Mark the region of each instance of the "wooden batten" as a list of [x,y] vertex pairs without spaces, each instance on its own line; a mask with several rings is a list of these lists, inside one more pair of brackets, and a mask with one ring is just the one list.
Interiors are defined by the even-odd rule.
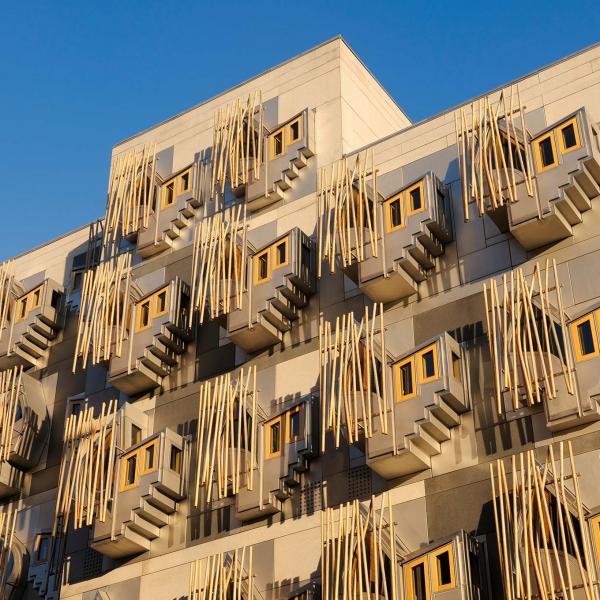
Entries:
[[351,159],[344,158],[335,162],[329,167],[320,168],[318,175],[317,198],[317,217],[318,255],[317,276],[322,277],[322,262],[328,263],[330,272],[334,273],[338,264],[337,256],[339,255],[343,267],[365,260],[368,245],[372,257],[383,257],[380,225],[382,221],[379,215],[381,209],[377,192],[377,174],[374,161],[374,150],[369,150]]
[[20,366],[0,372],[0,463],[8,460],[13,446],[13,434],[20,397],[22,393],[21,381],[23,368]]
[[[547,446],[544,461],[537,460],[534,450],[530,450],[490,464],[490,471],[497,542],[504,588],[504,596],[507,600],[515,598],[530,600],[541,598],[562,598],[572,600],[585,596],[586,600],[598,600],[598,592],[594,581],[590,539],[579,489],[580,474],[576,471],[571,443],[562,442]],[[565,560],[568,547],[571,560]]]
[[199,322],[203,323],[205,318],[213,319],[242,307],[243,294],[246,288],[246,265],[247,259],[246,240],[247,218],[245,205],[239,205],[224,210],[204,219],[197,224],[194,231],[193,254],[193,267],[191,293],[191,304],[193,309],[190,313],[190,326],[192,325],[193,311],[197,311]]
[[210,198],[224,195],[227,181],[229,181],[231,188],[235,189],[248,183],[251,175],[255,181],[260,178],[260,166],[262,162],[263,144],[263,114],[262,91],[254,91],[245,100],[239,98],[216,112],[214,118]]
[[390,493],[381,494],[378,510],[375,495],[365,507],[357,500],[341,505],[338,509],[328,508],[321,512],[321,575],[322,597],[344,600],[352,600],[356,598],[381,598],[387,600],[400,600],[401,596],[397,579],[397,561],[396,542]]
[[8,328],[9,320],[14,313],[16,297],[14,291],[14,284],[15,280],[14,273],[14,265],[13,261],[0,262],[0,341],[2,336]]
[[560,329],[566,335],[561,289],[555,261],[547,259],[543,270],[538,262],[530,276],[526,276],[522,267],[503,275],[501,285],[494,277],[484,284],[484,295],[489,345],[495,385],[498,414],[505,412],[507,401],[512,404],[512,410],[541,403],[544,398],[548,401],[555,399],[558,393],[557,376],[563,376],[568,394],[576,394],[573,360],[568,342],[561,343]]
[[[518,86],[513,85],[508,89],[501,92],[498,100],[492,100],[490,96],[483,97],[471,103],[469,107],[462,107],[455,112],[455,129],[462,189],[464,217],[465,221],[469,221],[469,203],[475,201],[480,216],[488,210],[493,210],[517,200],[517,182],[515,170],[520,171],[529,197],[534,197],[533,172],[524,110],[521,101]],[[515,158],[510,151],[505,154],[502,150],[502,138],[506,138],[523,150]]]
[[239,370],[235,380],[230,372],[213,380],[202,383],[199,394],[198,435],[195,489],[195,505],[200,506],[201,493],[204,489],[206,501],[225,498],[230,492],[236,495],[243,484],[252,491],[254,482],[254,472],[257,467],[257,429],[256,367]]
[[222,552],[199,559],[190,564],[190,580],[188,596],[189,600],[252,600],[256,597],[254,589],[253,554],[253,546],[246,546],[230,551]]
[[60,467],[53,533],[55,536],[60,524],[64,534],[67,530],[71,516],[74,529],[92,525],[95,519],[105,522],[108,504],[113,495],[115,458],[116,450],[116,437],[117,399],[107,403],[103,403],[98,417],[94,417],[94,409],[90,406],[78,414],[67,417],[65,424],[62,458]]
[[[383,305],[375,304],[370,312],[366,306],[363,318],[358,322],[352,312],[336,318],[334,326],[321,315],[319,332],[320,352],[321,451],[325,451],[326,432],[333,431],[335,448],[339,447],[342,429],[349,443],[357,442],[361,434],[367,439],[373,436],[373,418],[378,416],[382,433],[387,434],[390,430],[389,423],[392,411],[388,396],[386,376],[385,333],[383,319]],[[379,347],[379,359],[376,350],[376,343]],[[376,368],[379,360],[381,369]]]
[[19,511],[13,504],[9,504],[0,514],[0,593],[4,592],[7,581],[10,574],[11,558],[11,550],[15,533],[16,523]]
[[97,267],[85,272],[82,291],[72,372],[76,371],[78,359],[81,359],[81,365],[84,369],[90,364],[96,364],[113,356],[121,356],[123,344],[127,331],[127,316],[131,301],[131,254],[123,254],[100,263]]

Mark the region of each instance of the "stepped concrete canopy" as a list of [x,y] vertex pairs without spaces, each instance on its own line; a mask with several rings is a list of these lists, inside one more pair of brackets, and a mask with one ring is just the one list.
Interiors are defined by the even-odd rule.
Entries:
[[106,202],[98,198],[99,220],[0,265],[0,592],[6,598],[153,600],[226,598],[298,599],[385,598],[389,600],[600,598],[600,376],[600,45],[594,46],[416,124],[411,121],[340,36],[115,145]]

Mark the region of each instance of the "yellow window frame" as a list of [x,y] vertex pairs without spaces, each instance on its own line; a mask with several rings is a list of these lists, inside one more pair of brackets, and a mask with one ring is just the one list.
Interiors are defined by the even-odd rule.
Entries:
[[[42,293],[43,283],[17,299],[16,303],[17,309],[15,316],[15,321],[25,320],[30,311],[40,307],[42,303]],[[21,306],[25,306],[24,311],[19,310]],[[33,301],[37,293],[37,302]]]
[[[172,178],[166,182],[162,185],[161,194],[161,209],[165,209],[175,205],[175,202],[177,194],[176,178]],[[167,190],[170,185],[172,185],[172,201],[170,202],[167,201]]]
[[[273,244],[272,249],[273,258],[272,261],[272,266],[270,271],[287,266],[289,263],[289,236],[286,236]],[[278,262],[278,258],[279,260],[277,249],[281,244],[285,244],[285,258],[284,262]]]
[[[177,181],[178,185],[177,186],[178,194],[185,193],[183,192],[188,192],[191,188],[192,171],[191,167],[181,172],[177,177]],[[183,187],[185,178],[187,174],[187,187]]]
[[[140,469],[140,464],[138,450],[136,450],[125,455],[121,459],[120,491],[126,491],[134,488],[139,485]],[[131,483],[127,483],[127,468],[128,460],[135,457],[135,472],[134,481]]]
[[[138,451],[139,455],[138,458],[138,462],[139,474],[142,476],[153,472],[157,470],[158,450],[158,438],[154,438],[154,439],[140,447]],[[153,456],[153,463],[151,467],[146,466],[146,458],[147,448],[154,447]]]
[[[416,383],[415,356],[413,355],[404,359],[394,365],[394,370],[396,393],[396,401],[398,402],[406,400],[415,396],[416,394]],[[411,370],[412,392],[408,394],[404,393],[402,385],[402,367],[407,364],[411,364]]]
[[[456,588],[456,580],[454,556],[454,543],[449,543],[433,551],[429,554],[431,563],[430,567],[433,577],[433,592],[440,592]],[[447,584],[440,584],[440,577],[439,566],[437,561],[439,556],[447,552],[449,560],[451,581]]]
[[592,530],[591,532],[594,545],[597,565],[600,566],[600,513],[590,519],[590,527]]
[[[426,205],[424,190],[424,180],[420,180],[420,181],[412,185],[405,190],[404,190],[406,206],[406,210],[407,218],[415,214],[425,211]],[[420,189],[421,207],[418,209],[413,209],[412,204],[411,196],[411,192],[416,189]]]
[[[138,302],[135,307],[136,313],[136,332],[144,331],[150,327],[154,319],[168,313],[169,309],[169,295],[170,285],[167,285],[147,296]],[[148,323],[145,325],[142,324],[142,306],[148,305]],[[159,305],[159,296],[164,293],[165,295],[165,302],[164,309],[160,310]]]
[[[270,160],[277,158],[284,155],[286,150],[285,130],[285,126],[278,129],[272,133],[269,137],[269,156]],[[276,153],[275,148],[275,138],[281,134],[281,152]]]
[[[153,294],[154,304],[154,310],[152,316],[154,318],[161,316],[168,313],[169,307],[169,286],[167,285],[159,290]],[[159,309],[159,296],[164,293],[165,297],[164,309],[162,310]]]
[[[286,146],[289,144],[294,143],[298,141],[302,138],[302,115],[300,115],[292,120],[285,126],[286,136]],[[293,131],[292,126],[296,123],[298,123],[298,137],[293,137],[292,133]]]
[[[265,444],[265,459],[280,457],[282,453],[283,442],[284,438],[284,430],[283,432],[284,424],[283,415],[279,415],[279,416],[269,421],[265,424],[265,429],[267,433],[264,440]],[[274,452],[271,451],[271,429],[273,425],[279,423],[279,447],[278,451]]]
[[[401,193],[396,194],[384,202],[384,208],[386,231],[387,233],[391,233],[395,231],[399,230],[405,227],[405,214],[403,198],[403,192],[399,192]],[[391,213],[391,205],[396,202],[400,203],[399,204],[401,221],[399,225],[395,226],[392,224]]]
[[[152,322],[152,298],[148,297],[137,303],[136,308],[136,332],[144,331],[150,327]],[[147,324],[143,324],[142,320],[143,310],[142,310],[145,305],[149,306],[148,307],[148,320]]]
[[[302,439],[304,435],[303,426],[302,412],[300,404],[285,413],[286,426],[285,431],[285,437],[286,443],[291,443],[296,442]],[[299,432],[297,436],[292,436],[292,432],[291,421],[293,415],[299,414]]]
[[[558,165],[558,155],[554,133],[554,129],[541,136],[533,140],[534,151],[536,166],[538,173],[541,173],[552,169]],[[550,139],[554,158],[554,162],[546,166],[543,166],[541,150],[541,143],[547,139]]]
[[430,596],[430,590],[429,567],[427,554],[411,561],[404,566],[404,570],[406,586],[406,600],[416,600],[414,585],[414,581],[412,575],[412,569],[422,563],[424,570],[425,589],[426,591],[425,600],[429,600]]
[[[271,246],[254,255],[253,260],[253,277],[254,285],[259,285],[271,279]],[[264,256],[266,256],[267,264],[267,272],[265,277],[263,278],[260,277],[259,261]]]
[[[598,336],[596,326],[598,321],[597,319],[600,318],[600,309],[596,311],[596,319],[593,313],[586,314],[570,324],[571,335],[575,351],[576,361],[579,362],[583,362],[596,357],[600,355],[600,350],[598,342]],[[590,325],[594,347],[595,348],[594,352],[584,355],[582,352],[580,336],[579,337],[578,326],[585,322],[590,322]]]
[[[576,150],[581,147],[581,138],[580,136],[577,117],[575,116],[562,123],[556,128],[558,141],[558,146],[561,154],[563,155]],[[569,125],[573,125],[574,135],[575,133],[576,145],[569,148],[564,147],[564,143],[563,130],[567,128]]]
[[[416,361],[418,364],[418,384],[424,384],[438,379],[440,375],[439,370],[438,352],[437,341],[416,352]],[[434,374],[428,377],[425,374],[423,360],[424,355],[431,351],[433,351],[434,370]]]

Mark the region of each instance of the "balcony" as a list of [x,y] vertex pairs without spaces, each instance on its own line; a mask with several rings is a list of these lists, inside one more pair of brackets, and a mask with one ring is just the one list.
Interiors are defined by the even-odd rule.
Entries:
[[104,522],[96,521],[94,525],[91,547],[101,553],[113,558],[121,558],[149,551],[152,541],[160,537],[162,528],[170,522],[170,518],[178,509],[178,504],[186,495],[184,469],[184,439],[167,427],[161,431],[143,439],[132,446],[122,455],[116,466],[114,499],[108,510],[108,517]]
[[198,210],[202,206],[207,180],[207,166],[202,162],[197,161],[169,177],[158,187],[157,212],[156,208],[149,216],[147,227],[140,229],[137,238],[137,252],[143,258],[147,258],[171,248],[174,242],[181,237],[186,229],[191,227]]
[[249,490],[247,486],[240,488],[236,501],[236,517],[242,521],[251,520],[280,511],[283,504],[302,483],[302,475],[310,469],[310,461],[318,455],[319,434],[318,436],[319,418],[317,401],[313,396],[293,404],[289,407],[268,419],[263,425],[263,447],[258,449],[262,454],[259,468],[263,472],[259,475],[255,473],[253,489]]
[[[371,244],[365,244],[365,259],[358,263],[358,284],[361,290],[374,301],[386,303],[405,298],[417,292],[419,283],[423,282],[435,271],[437,259],[444,251],[444,244],[451,240],[451,228],[449,216],[449,202],[447,189],[433,173],[428,172],[425,176],[398,191],[383,201],[381,208],[383,212],[383,244],[378,250],[378,256],[374,257]],[[368,237],[367,229],[363,236]]]
[[600,132],[585,107],[536,134],[531,143],[535,173],[533,181],[533,194],[528,194],[526,185],[520,185],[523,181],[523,174],[515,168],[517,180],[515,201],[507,205],[507,219],[510,232],[526,250],[530,251],[561,240],[573,235],[573,228],[583,220],[583,213],[592,208],[592,200],[600,194]]
[[270,347],[283,341],[284,334],[292,329],[294,321],[298,320],[301,309],[307,305],[309,296],[315,292],[315,263],[313,245],[309,237],[298,228],[294,228],[288,233],[251,255],[248,271],[252,280],[243,295],[240,309],[229,313],[227,326],[229,339],[247,352],[256,352]]
[[[443,452],[443,443],[450,439],[452,429],[460,424],[460,415],[470,409],[465,384],[467,374],[460,345],[451,337],[445,334],[419,347],[393,364],[394,400],[392,404],[393,420],[391,432],[389,426],[387,433],[382,433],[379,415],[375,417],[372,436],[366,440],[367,465],[384,479],[392,479],[431,468],[431,458]],[[394,448],[394,436],[397,443]]]
[[64,325],[65,313],[65,296],[63,287],[49,278],[16,299],[12,315],[0,339],[0,369],[6,369],[16,366],[31,367],[38,369],[45,367],[48,362],[50,349]]
[[285,198],[285,194],[291,189],[296,190],[299,197],[311,192],[309,187],[302,181],[301,172],[309,164],[309,159],[313,156],[314,122],[309,117],[308,109],[304,111],[285,123],[278,125],[266,138],[267,153],[259,168],[259,176],[255,177],[252,170],[245,191],[246,202],[249,211],[254,212],[271,205]]
[[169,375],[179,362],[178,358],[185,350],[187,342],[192,338],[189,321],[190,301],[190,290],[188,285],[177,277],[170,282],[147,295],[135,304],[127,337],[124,342],[121,356],[113,356],[110,363],[109,378],[111,385],[129,395],[146,392],[162,385],[163,378]]
[[469,600],[473,598],[491,598],[490,590],[486,575],[488,571],[486,546],[464,531],[460,531],[456,534],[429,544],[405,556],[402,565],[404,585],[404,598],[426,598],[430,600],[449,598],[456,600]]

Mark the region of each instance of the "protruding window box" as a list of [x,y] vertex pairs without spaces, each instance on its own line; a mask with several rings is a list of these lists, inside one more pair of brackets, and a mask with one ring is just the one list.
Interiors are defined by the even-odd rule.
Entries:
[[[366,259],[358,264],[358,284],[361,290],[374,301],[386,303],[408,297],[417,291],[419,283],[425,280],[431,272],[435,270],[435,259],[444,252],[443,244],[451,240],[451,227],[449,221],[447,191],[443,184],[432,172],[428,172],[421,178],[404,187],[391,195],[382,202],[383,219],[383,245],[379,245],[379,256],[373,256],[370,243],[365,244]],[[368,233],[365,229],[365,240],[369,240]]]
[[109,382],[116,388],[130,395],[145,392],[160,386],[162,381],[178,363],[178,358],[185,350],[186,344],[192,337],[189,321],[190,299],[190,287],[177,277],[170,282],[149,294],[136,303],[131,313],[128,336],[123,345],[121,357],[114,356],[111,360],[109,374]]
[[291,330],[293,336],[293,322],[299,318],[299,312],[308,302],[308,297],[315,291],[315,261],[313,244],[309,237],[298,228],[294,228],[285,235],[254,253],[249,259],[247,291],[243,293],[242,308],[228,314],[228,338],[247,352],[253,352],[265,349],[281,342],[285,333]]
[[535,176],[535,197],[528,196],[525,185],[518,186],[518,202],[510,203],[508,210],[510,231],[526,250],[532,250],[568,237],[573,234],[573,227],[582,221],[582,213],[591,208],[591,200],[600,194],[600,131],[584,107],[536,134],[531,144]]
[[436,541],[406,556],[402,564],[404,593],[401,597],[410,600],[434,600],[438,599],[467,600],[491,597],[487,575],[489,571],[485,544],[468,535],[464,530],[453,535]]
[[[309,116],[308,109],[275,128],[265,139],[264,161],[260,167],[260,175],[257,180],[250,173],[250,180],[246,188],[246,200],[249,211],[257,211],[284,198],[287,191],[291,189],[298,190],[303,178],[299,174],[307,166],[309,158],[314,155],[312,143],[314,126],[313,121]],[[311,192],[307,186],[306,192],[296,192],[299,197]]]
[[200,162],[194,163],[175,173],[168,178],[158,187],[155,208],[148,220],[148,226],[140,228],[137,238],[137,252],[142,258],[147,258],[171,248],[176,240],[181,237],[186,229],[190,232],[187,237],[191,237],[193,220],[203,201],[203,191],[207,184],[202,175],[206,175]]
[[134,555],[149,550],[152,541],[160,536],[161,530],[178,510],[178,503],[187,496],[184,454],[184,441],[182,437],[170,429],[166,428],[144,439],[123,453],[115,467],[115,494],[105,522],[95,521],[91,547],[105,555],[116,558]]
[[460,424],[460,414],[466,412],[469,407],[466,385],[466,371],[460,346],[448,333],[419,347],[392,364],[392,378],[394,390],[393,417],[395,426],[396,452],[394,452],[394,438],[390,423],[387,434],[382,432],[378,417],[374,418],[374,434],[366,440],[367,464],[382,477],[390,479],[421,471],[431,467],[431,458],[443,451],[442,444],[451,437],[451,429]]
[[[311,460],[318,455],[319,441],[319,416],[317,399],[311,396],[293,404],[269,419],[263,425],[263,447],[258,449],[259,465],[254,475],[253,490],[241,487],[236,500],[236,517],[243,521],[251,520],[281,511],[283,502],[292,495],[294,491],[301,483],[302,474],[309,470]],[[262,507],[260,500],[262,488]]]
[[64,325],[65,313],[65,296],[63,287],[58,284],[51,279],[46,279],[40,284],[32,288],[17,299],[7,327],[3,332],[0,342],[0,369],[5,369],[17,365],[30,366],[41,368],[47,365],[50,347]]

